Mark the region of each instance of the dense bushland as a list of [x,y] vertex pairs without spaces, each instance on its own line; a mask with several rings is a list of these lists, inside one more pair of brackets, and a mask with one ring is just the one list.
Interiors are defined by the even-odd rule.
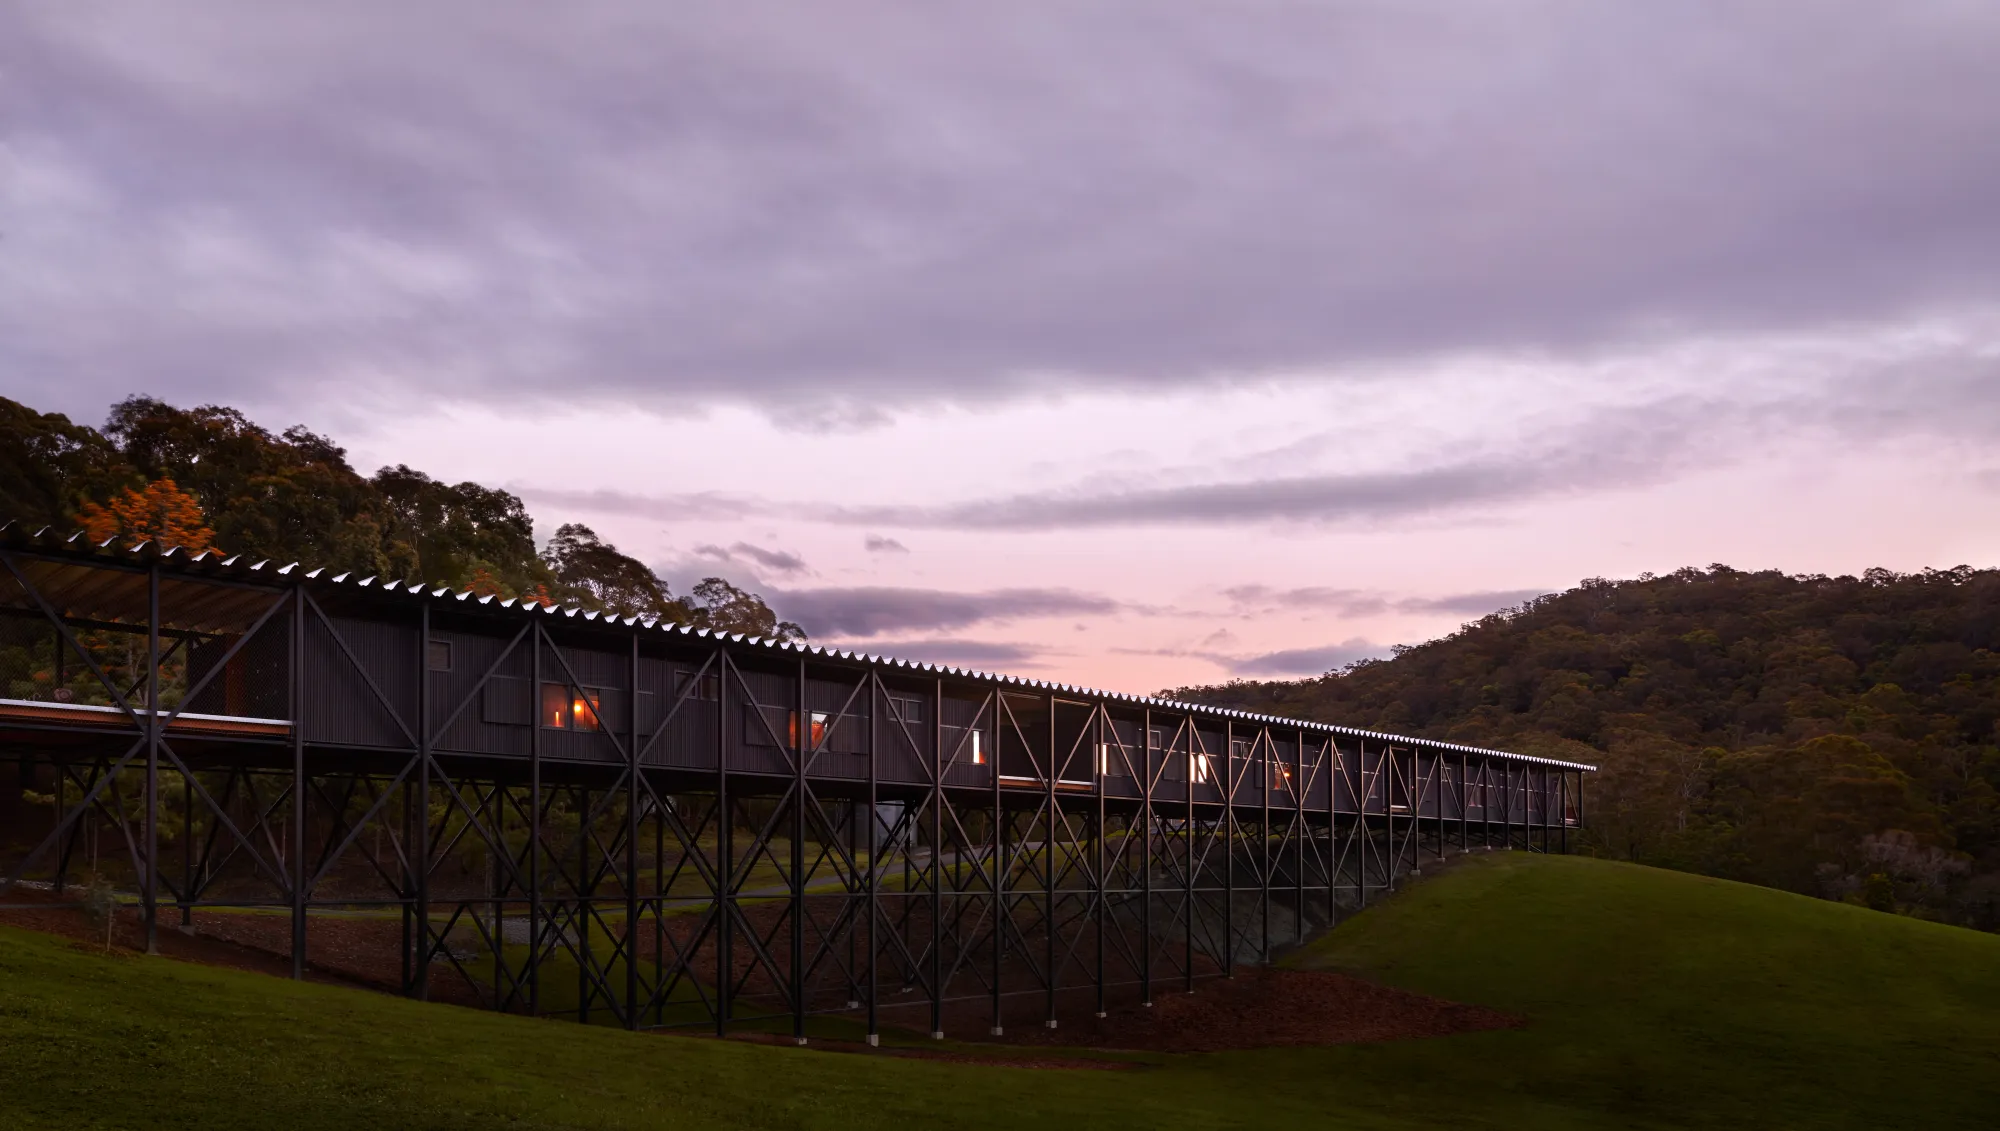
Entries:
[[1174,697],[1599,763],[1586,785],[1587,847],[1602,854],[1994,929],[2000,920],[2000,571],[1967,568],[1835,577],[1742,571],[1718,565],[1623,581],[1597,579],[1483,618],[1444,638],[1299,682],[1237,682],[1169,691]]
[[299,425],[274,434],[232,408],[211,405],[184,410],[149,397],[132,397],[116,405],[101,430],[0,398],[0,521],[87,531],[93,538],[155,539],[194,551],[209,549],[359,573],[667,620],[766,637],[802,639],[799,626],[779,620],[761,597],[712,576],[678,597],[644,562],[622,553],[581,524],[563,524],[540,550],[531,519],[518,496],[473,482],[447,484],[400,463],[364,477],[348,464],[345,449]]

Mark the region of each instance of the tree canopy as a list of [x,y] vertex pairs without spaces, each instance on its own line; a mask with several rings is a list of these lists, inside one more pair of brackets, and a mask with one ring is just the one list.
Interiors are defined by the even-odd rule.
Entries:
[[1481,619],[1444,638],[1302,681],[1239,682],[1164,692],[1172,697],[1595,763],[1603,769],[1586,780],[1586,843],[1595,852],[2000,929],[2000,571],[1960,568],[1903,574],[1877,569],[1854,578],[1744,571],[1718,565],[1626,581],[1596,580]]
[[651,567],[622,552],[582,524],[562,524],[545,548],[538,548],[532,520],[518,496],[474,482],[448,484],[401,463],[367,477],[354,470],[338,444],[299,425],[274,434],[232,407],[209,405],[186,409],[137,395],[115,405],[101,431],[0,398],[0,518],[86,531],[94,539],[126,537],[365,573],[418,580],[462,590],[564,604],[779,639],[804,639],[800,626],[780,619],[761,597],[712,576],[677,598]]

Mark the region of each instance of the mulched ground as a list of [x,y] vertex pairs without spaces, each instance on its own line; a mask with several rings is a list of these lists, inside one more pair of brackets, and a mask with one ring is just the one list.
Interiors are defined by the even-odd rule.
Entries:
[[[985,1056],[963,1052],[892,1046],[870,1046],[863,1043],[814,1038],[807,1047],[818,1051],[1031,1069],[1118,1071],[1149,1067],[1139,1062],[1039,1055],[1001,1054]],[[733,1034],[726,1039],[786,1047],[796,1047],[791,1037],[763,1033]]]
[[1113,1005],[1102,1020],[1072,1008],[1058,1010],[1059,1027],[1051,1030],[1040,1022],[1009,1022],[1002,1037],[969,1036],[965,1039],[1031,1046],[1062,1046],[1186,1053],[1288,1046],[1318,1046],[1443,1036],[1457,1033],[1523,1027],[1525,1019],[1497,1011],[1399,990],[1338,973],[1252,968],[1228,978],[1203,979],[1191,995],[1178,989],[1157,993],[1151,1009],[1136,1001]]
[[[188,935],[163,922],[157,933],[157,951],[167,957],[221,967],[289,977],[291,963],[282,955],[203,934]],[[7,902],[53,905],[0,909],[0,925],[37,931],[77,940],[81,949],[103,952],[106,941],[104,927],[92,923],[80,909],[59,905],[53,894],[17,887],[8,893]],[[144,951],[143,923],[136,908],[121,908],[114,917],[109,950],[114,954],[127,955]],[[307,974],[315,981],[348,982],[310,969]],[[197,923],[206,926],[206,920],[224,917],[197,914]]]
[[[160,955],[186,961],[289,978],[291,926],[285,915],[193,912],[193,934],[181,931],[178,911],[163,905],[155,942]],[[316,916],[311,921],[307,981],[394,992],[401,978],[400,927],[396,922]],[[50,891],[18,886],[8,893],[6,903],[49,905],[0,909],[0,924],[76,939],[80,948],[102,952],[105,942],[103,926],[92,923],[82,910],[59,901]],[[124,905],[114,916],[111,951],[116,954],[144,953],[143,923],[138,908]],[[435,978],[432,999],[477,1006],[477,994],[454,978]]]

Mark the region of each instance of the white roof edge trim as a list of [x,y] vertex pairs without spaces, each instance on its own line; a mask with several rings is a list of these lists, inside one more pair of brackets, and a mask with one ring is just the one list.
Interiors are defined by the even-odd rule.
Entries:
[[[1595,773],[1596,765],[1332,724],[1198,704],[974,670],[888,656],[860,655],[811,645],[812,654],[862,659],[870,663],[991,682],[1050,689],[1213,717],[1249,719],[1268,725],[1288,726],[1431,749],[1451,751]],[[745,642],[745,634],[731,635],[658,620],[647,626],[718,641]],[[545,613],[575,617],[583,609],[506,597],[497,607],[523,611],[538,607]],[[426,587],[423,583],[385,580],[380,588],[420,595]],[[794,648],[792,644],[749,637],[750,644],[775,651]],[[140,557],[154,541],[145,540],[119,550],[127,557]],[[192,563],[207,559],[208,552],[196,556],[180,555],[178,562]],[[77,544],[80,532],[56,541],[62,547]],[[97,550],[112,549],[119,539],[115,536],[93,547]],[[233,568],[243,555],[229,555],[218,564]],[[170,561],[179,548],[173,547],[156,555],[159,560]],[[373,574],[353,583],[365,588],[378,580]],[[270,564],[268,559],[245,568],[259,572]],[[345,581],[351,574],[344,572],[329,579],[333,584]],[[30,537],[40,541],[50,528],[44,526]],[[302,563],[293,562],[275,573],[286,574]],[[495,594],[478,598],[481,605],[493,603]],[[621,623],[616,616],[601,617],[605,624]],[[303,575],[317,579],[324,566]],[[17,526],[17,522],[0,523],[0,530]],[[622,621],[628,626],[641,619],[635,617]],[[601,619],[594,610],[586,619]],[[461,601],[471,594],[457,594]]]

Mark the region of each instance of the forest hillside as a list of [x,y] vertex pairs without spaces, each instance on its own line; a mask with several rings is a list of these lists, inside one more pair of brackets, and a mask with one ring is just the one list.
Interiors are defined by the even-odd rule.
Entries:
[[619,551],[582,524],[564,524],[540,547],[523,501],[509,492],[470,482],[448,484],[400,463],[365,477],[350,466],[343,448],[299,425],[274,434],[233,408],[211,405],[184,410],[149,397],[132,397],[114,406],[104,427],[95,428],[0,397],[0,521],[83,530],[96,540],[119,536],[329,568],[617,613],[777,639],[803,639],[799,626],[779,620],[761,597],[712,576],[676,596],[648,565]]
[[1717,565],[1622,581],[1598,579],[1485,617],[1448,636],[1304,681],[1230,683],[1165,691],[1177,698],[1596,763],[1585,784],[1586,845],[1596,854],[1724,877],[1994,930],[2000,918],[2000,571],[1959,568],[1902,574],[1876,569],[1857,577],[1748,572]]

